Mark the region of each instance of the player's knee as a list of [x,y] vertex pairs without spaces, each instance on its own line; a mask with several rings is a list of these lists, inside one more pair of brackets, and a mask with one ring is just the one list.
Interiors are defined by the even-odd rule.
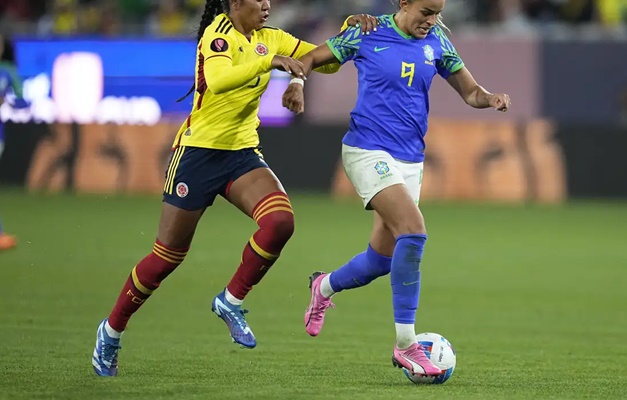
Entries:
[[422,225],[418,225],[414,226],[410,225],[401,225],[397,230],[394,236],[397,238],[401,235],[413,235],[426,234],[426,228]]
[[396,221],[385,222],[395,238],[401,235],[408,235],[425,234],[427,233],[425,223],[422,214],[414,217],[400,218]]
[[138,282],[151,289],[156,289],[164,279],[176,269],[184,260],[187,254],[188,248],[177,248],[171,247],[157,240],[153,247],[153,251],[138,264],[134,269],[133,273]]
[[277,211],[267,215],[264,219],[261,228],[268,231],[276,241],[285,243],[290,239],[294,232],[295,225],[294,224],[294,214],[289,211]]

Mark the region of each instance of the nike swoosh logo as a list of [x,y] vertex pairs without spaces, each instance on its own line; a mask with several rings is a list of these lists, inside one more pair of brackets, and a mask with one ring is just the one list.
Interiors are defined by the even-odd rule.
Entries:
[[375,46],[374,50],[375,52],[379,52],[390,48],[389,46],[387,47],[381,47]]
[[417,281],[408,282],[404,281],[403,284],[404,286],[408,286],[419,283],[419,280],[415,280]]

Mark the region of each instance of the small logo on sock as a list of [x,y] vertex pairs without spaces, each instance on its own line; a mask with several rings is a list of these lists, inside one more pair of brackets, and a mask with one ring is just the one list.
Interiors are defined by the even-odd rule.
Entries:
[[419,283],[419,280],[415,280],[417,281],[408,282],[404,281],[403,284],[404,286],[408,286],[413,285]]
[[189,189],[187,184],[183,182],[181,182],[177,184],[176,188],[176,192],[179,197],[183,198],[187,196],[189,192]]

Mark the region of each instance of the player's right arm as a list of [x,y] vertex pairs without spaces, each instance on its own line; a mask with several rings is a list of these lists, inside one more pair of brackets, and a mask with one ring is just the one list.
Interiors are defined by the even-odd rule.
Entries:
[[234,40],[227,36],[206,30],[202,40],[200,52],[203,56],[203,74],[208,90],[215,94],[220,94],[243,86],[258,76],[268,72],[272,69],[281,69],[296,76],[304,76],[305,72],[301,62],[290,58],[271,53],[252,62],[237,65],[233,65],[233,53],[236,48]]

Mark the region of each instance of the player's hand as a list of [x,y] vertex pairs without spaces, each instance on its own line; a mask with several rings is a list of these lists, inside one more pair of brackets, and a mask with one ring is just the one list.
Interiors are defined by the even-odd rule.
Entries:
[[506,112],[511,106],[511,101],[509,95],[502,93],[497,94],[491,94],[488,99],[489,106],[494,108],[498,111]]
[[366,14],[359,14],[351,16],[347,21],[347,25],[352,26],[361,27],[362,33],[367,35],[372,31],[377,31],[378,19],[372,15]]
[[284,71],[296,77],[306,80],[306,72],[303,63],[298,60],[288,57],[279,55],[275,55],[272,60],[272,68]]
[[282,103],[284,107],[297,114],[304,112],[304,89],[303,85],[297,83],[293,83],[288,86],[285,92],[282,99]]

